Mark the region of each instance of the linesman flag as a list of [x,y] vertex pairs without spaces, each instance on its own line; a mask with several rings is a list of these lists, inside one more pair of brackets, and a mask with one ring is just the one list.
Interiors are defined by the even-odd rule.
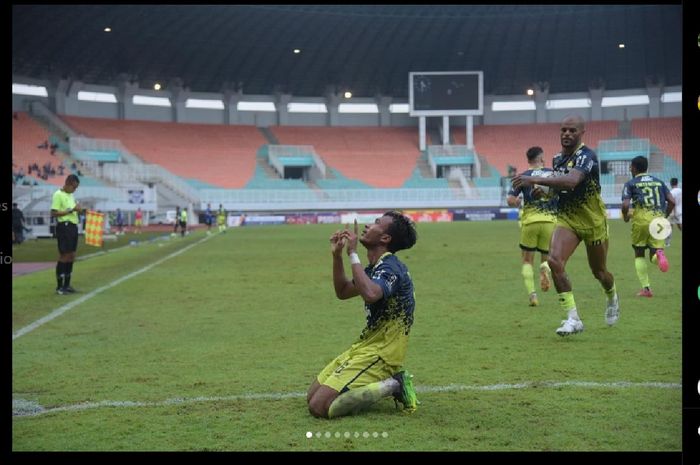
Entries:
[[103,245],[104,224],[104,213],[99,213],[94,211],[88,210],[86,215],[85,232],[85,241],[86,245],[90,245],[100,247]]

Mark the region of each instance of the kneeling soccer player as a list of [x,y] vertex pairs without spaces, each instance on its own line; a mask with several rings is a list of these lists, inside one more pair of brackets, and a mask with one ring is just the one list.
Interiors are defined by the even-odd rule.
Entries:
[[[354,232],[346,228],[335,232],[330,238],[333,261],[333,279],[336,296],[342,300],[360,295],[364,301],[367,323],[358,340],[347,350],[333,360],[321,371],[308,390],[307,400],[310,413],[316,417],[333,418],[355,413],[368,407],[384,397],[393,396],[397,404],[401,403],[407,412],[415,411],[418,401],[412,384],[411,375],[401,369],[405,358],[415,305],[413,284],[407,268],[393,253],[412,247],[417,239],[415,224],[400,212],[388,211],[371,225],[366,225],[359,241],[367,248],[368,266],[363,268],[356,250],[358,239],[358,226],[355,220]],[[341,253],[345,246],[350,259],[352,272],[352,281],[346,277]]]

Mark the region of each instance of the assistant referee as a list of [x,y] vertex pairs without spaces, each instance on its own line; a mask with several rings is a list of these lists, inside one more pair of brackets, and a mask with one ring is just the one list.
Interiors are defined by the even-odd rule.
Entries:
[[57,239],[59,257],[56,267],[56,277],[57,281],[56,294],[63,295],[75,293],[75,289],[70,286],[70,282],[78,241],[78,212],[82,211],[82,207],[75,201],[73,194],[79,185],[80,181],[76,175],[71,174],[66,177],[64,186],[53,194],[51,209],[51,216],[56,218],[55,235]]

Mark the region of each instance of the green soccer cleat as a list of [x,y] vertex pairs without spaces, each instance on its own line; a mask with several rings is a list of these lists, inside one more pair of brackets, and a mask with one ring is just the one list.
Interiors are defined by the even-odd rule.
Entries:
[[403,409],[410,413],[416,410],[417,406],[420,402],[418,401],[416,393],[411,380],[413,376],[406,371],[401,371],[392,376],[399,382],[399,388],[398,392],[393,394],[397,408],[399,402],[403,405]]

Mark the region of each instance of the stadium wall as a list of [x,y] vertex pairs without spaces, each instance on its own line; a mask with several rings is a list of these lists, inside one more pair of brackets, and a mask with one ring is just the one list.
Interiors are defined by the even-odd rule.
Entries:
[[[296,97],[284,94],[270,95],[253,95],[191,92],[184,88],[167,89],[159,91],[138,88],[138,84],[125,83],[119,86],[98,86],[75,81],[70,82],[63,80],[56,82],[13,76],[13,83],[22,83],[46,86],[49,97],[38,97],[13,94],[13,111],[27,110],[27,101],[41,100],[54,112],[73,116],[195,123],[252,125],[263,127],[278,125],[309,126],[401,126],[417,127],[418,119],[407,114],[389,113],[388,106],[392,103],[408,103],[390,98],[359,98],[344,100],[333,97]],[[530,97],[523,95],[500,96],[485,95],[484,116],[474,117],[474,124],[525,124],[551,122],[559,122],[566,115],[573,113],[580,114],[589,121],[602,120],[620,120],[654,117],[677,117],[682,115],[681,102],[663,103],[658,97],[664,91],[681,91],[680,85],[670,88],[633,89],[609,91],[593,90],[589,92],[537,95]],[[287,102],[323,103],[329,105],[346,102],[359,103],[378,103],[380,114],[352,114],[338,113],[336,108],[330,108],[328,113],[289,113],[286,109]],[[600,108],[600,101],[603,96],[650,95],[651,104]],[[573,98],[591,98],[593,108],[551,110],[542,108],[546,99],[568,99]],[[528,101],[528,99],[536,101],[537,110],[513,111],[493,111],[491,105],[495,101]],[[274,112],[248,111],[237,111],[236,104],[240,101],[274,101],[278,110]],[[185,107],[186,98],[213,99],[224,100],[224,110],[208,110]],[[119,104],[77,100],[79,90],[110,93],[116,95]],[[133,105],[132,98],[135,94],[170,99],[172,107],[162,107]],[[464,117],[450,117],[450,124],[464,125]],[[441,119],[437,117],[428,120]]]

